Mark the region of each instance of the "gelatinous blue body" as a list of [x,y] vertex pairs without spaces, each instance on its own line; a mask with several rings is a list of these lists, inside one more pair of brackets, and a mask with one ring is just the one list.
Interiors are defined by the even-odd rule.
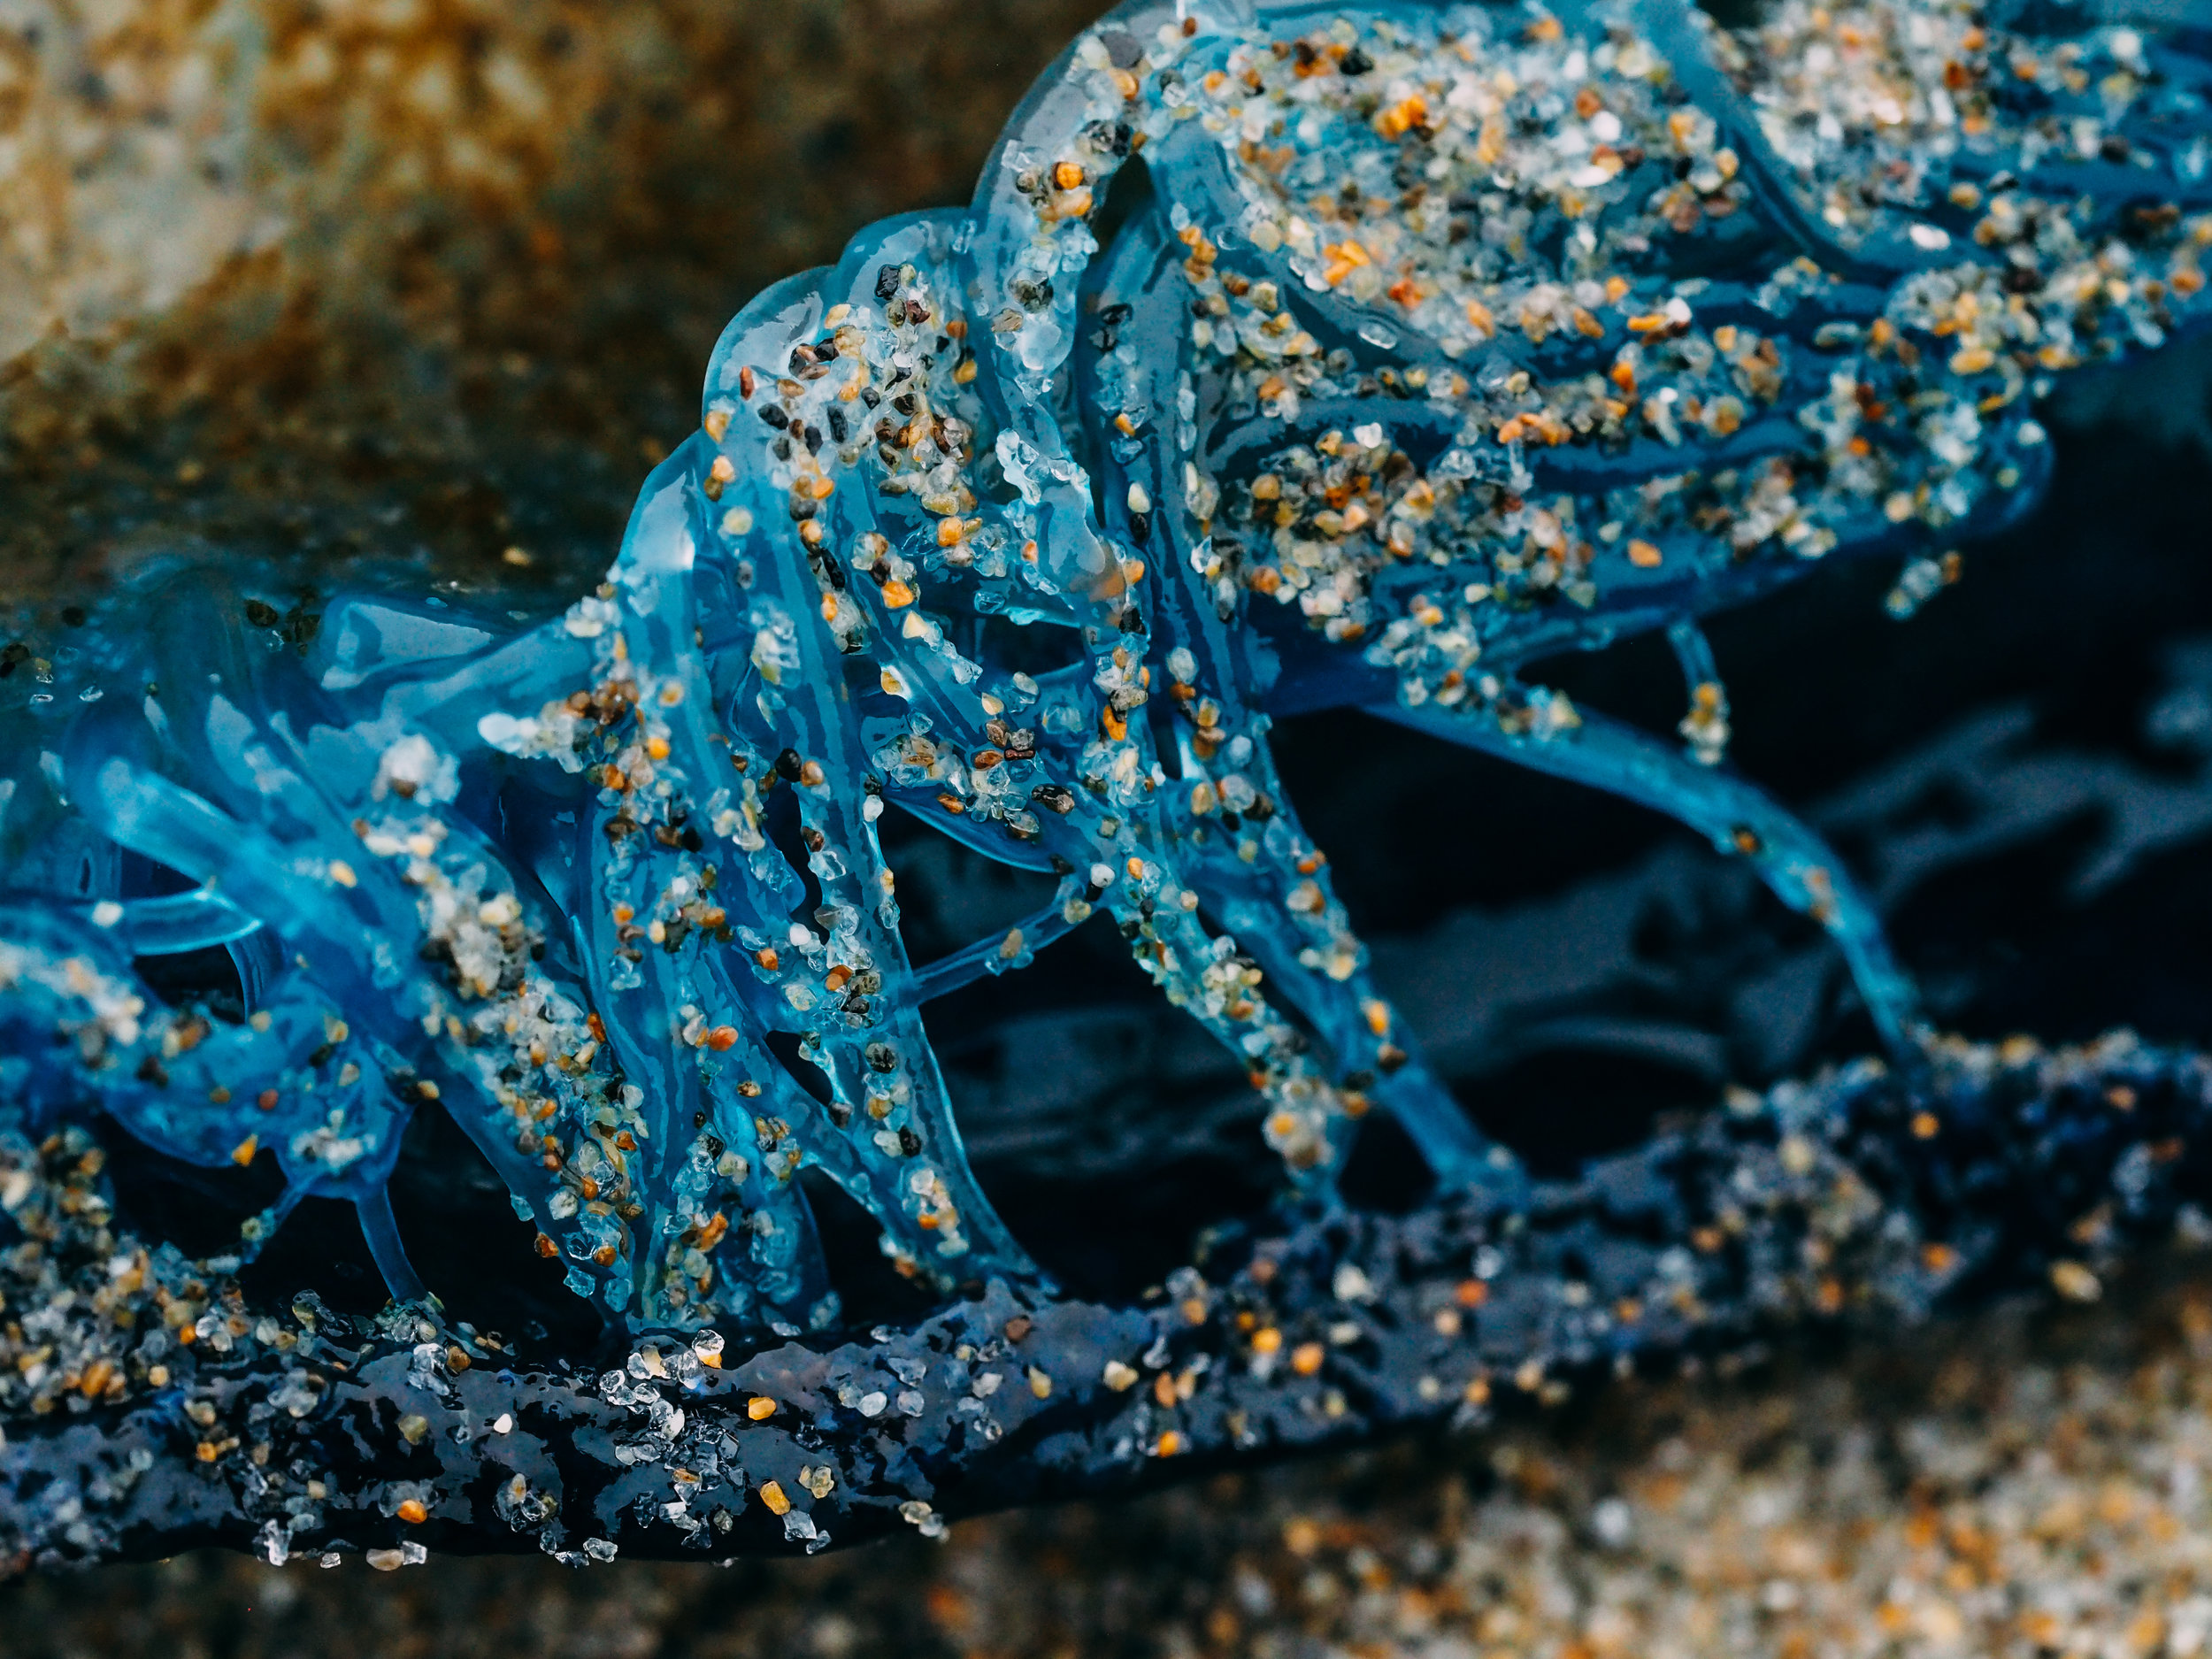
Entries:
[[[1245,1061],[1292,1189],[1321,1200],[1363,1114],[1394,1113],[1443,1183],[1516,1190],[1517,1164],[1472,1129],[1386,1000],[1268,756],[1271,717],[1346,704],[1635,799],[1693,825],[1832,930],[1884,1039],[1909,1058],[1917,1035],[1911,990],[1847,874],[1811,833],[1723,765],[1728,706],[1696,618],[1848,555],[1899,557],[1901,614],[1949,577],[1944,554],[2029,506],[2049,464],[2032,399],[2055,373],[2159,343],[2201,311],[2207,70],[2195,37],[1912,4],[1842,14],[1784,6],[1761,30],[1723,36],[1683,8],[1199,4],[1126,6],[1084,36],[1018,112],[971,208],[894,219],[747,306],[714,349],[698,431],[650,475],[606,581],[540,627],[366,593],[334,598],[303,646],[250,612],[234,573],[161,565],[99,608],[87,643],[12,656],[0,736],[0,1104],[33,1125],[97,1108],[161,1152],[205,1166],[273,1153],[288,1184],[249,1248],[305,1193],[351,1197],[395,1292],[418,1288],[382,1193],[409,1116],[435,1102],[474,1139],[578,1293],[621,1322],[826,1326],[837,1312],[796,1171],[815,1166],[871,1212],[900,1266],[933,1282],[1036,1275],[977,1188],[922,1020],[923,1006],[1106,914],[1163,991]],[[1059,887],[1022,926],[918,970],[907,959],[877,821],[893,808]],[[1680,746],[1603,718],[1526,678],[1543,658],[1663,628],[1692,687]],[[237,964],[243,1018],[162,1003],[142,977],[146,958],[219,946]]]

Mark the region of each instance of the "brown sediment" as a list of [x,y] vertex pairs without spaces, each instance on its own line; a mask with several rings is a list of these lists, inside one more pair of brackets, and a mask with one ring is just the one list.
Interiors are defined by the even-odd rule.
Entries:
[[892,211],[964,201],[1006,108],[1094,8],[1084,3],[950,7],[937,0],[879,0],[841,8],[678,0],[604,10],[541,0],[497,6],[443,0],[317,7],[266,0],[158,1],[108,13],[42,4],[0,50],[0,482],[11,506],[0,532],[0,595],[35,598],[182,540],[284,553],[308,580],[355,555],[422,561],[442,580],[521,580],[511,547],[549,583],[604,565],[641,473],[694,426],[700,365],[726,317],[772,279],[833,257],[852,229]]

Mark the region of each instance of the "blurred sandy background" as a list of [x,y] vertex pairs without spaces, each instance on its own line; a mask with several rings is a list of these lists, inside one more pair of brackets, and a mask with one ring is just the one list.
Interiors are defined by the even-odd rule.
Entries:
[[38,593],[185,536],[279,549],[319,569],[348,557],[422,560],[449,580],[514,572],[496,559],[518,542],[545,565],[602,567],[643,471],[697,420],[699,377],[716,334],[741,303],[775,278],[833,257],[854,228],[889,212],[964,201],[1000,125],[1033,76],[1100,7],[1092,0],[657,0],[614,6],[528,0],[0,0],[0,583]]

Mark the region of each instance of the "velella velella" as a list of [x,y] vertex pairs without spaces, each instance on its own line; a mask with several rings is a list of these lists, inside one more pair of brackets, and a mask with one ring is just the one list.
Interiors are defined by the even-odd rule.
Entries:
[[[75,656],[12,649],[0,981],[10,1202],[53,1303],[26,1344],[11,1514],[27,1555],[61,1558],[219,1535],[269,1550],[491,1541],[585,1560],[621,1548],[793,1548],[1208,1453],[1290,1447],[1552,1389],[1567,1374],[1879,1297],[1911,1307],[2024,1249],[2064,1291],[2092,1272],[2055,1240],[2108,1189],[2136,1231],[2168,1225],[2195,1179],[2196,1063],[2121,1040],[2053,1057],[1934,1038],[1845,863],[1724,762],[1730,706],[1698,619],[1835,560],[1893,557],[1900,615],[1950,580],[1954,549],[2029,510],[2051,465],[2035,402],[2064,371],[2154,348],[2190,324],[2202,289],[2202,75],[2187,32],[1938,7],[1778,15],[1735,37],[1678,8],[1125,8],[1083,35],[1014,119],[971,208],[894,219],[741,311],[710,359],[698,431],[651,473],[606,580],[535,627],[366,590],[284,615],[205,564],[158,558],[95,608]],[[1386,995],[1269,753],[1276,718],[1346,706],[1638,801],[1685,821],[1830,933],[1886,1055],[1548,1185],[1474,1128]],[[1104,916],[1164,997],[1238,1056],[1281,1176],[1278,1233],[1129,1309],[1059,1295],[978,1184],[922,1010]],[[388,1202],[402,1134],[422,1112],[445,1113],[497,1174],[534,1251],[601,1320],[622,1363],[532,1355],[440,1318]],[[115,1233],[93,1118],[189,1166],[277,1164],[281,1193],[209,1259]],[[1054,885],[1033,915],[917,967],[877,826],[888,811]],[[224,1284],[310,1195],[352,1202],[395,1305],[374,1320],[253,1308]],[[1647,633],[1666,636],[1689,687],[1678,747],[1578,706],[1532,665]],[[905,1326],[849,1331],[800,1171],[833,1182],[939,1310]],[[1437,1190],[1409,1220],[1347,1210],[1335,1185],[1365,1124],[1388,1118],[1410,1140]],[[146,964],[219,949],[235,1005],[157,995]]]

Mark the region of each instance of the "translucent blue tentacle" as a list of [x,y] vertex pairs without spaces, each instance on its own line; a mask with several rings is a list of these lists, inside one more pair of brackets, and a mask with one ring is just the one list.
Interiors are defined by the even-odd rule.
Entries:
[[355,1208],[373,1257],[393,1299],[403,1302],[419,1300],[426,1288],[408,1258],[393,1214],[388,1187],[381,1186],[355,1201]]
[[1559,693],[1535,687],[1495,705],[1457,710],[1429,705],[1374,704],[1370,711],[1386,720],[1645,804],[1695,829],[1721,851],[1748,858],[1770,888],[1790,907],[1817,920],[1834,938],[1884,1045],[1902,1063],[1917,1064],[1923,1024],[1913,984],[1894,960],[1873,905],[1843,864],[1818,836],[1755,787],[1725,772],[1701,764],[1647,733],[1600,715],[1574,710]]

